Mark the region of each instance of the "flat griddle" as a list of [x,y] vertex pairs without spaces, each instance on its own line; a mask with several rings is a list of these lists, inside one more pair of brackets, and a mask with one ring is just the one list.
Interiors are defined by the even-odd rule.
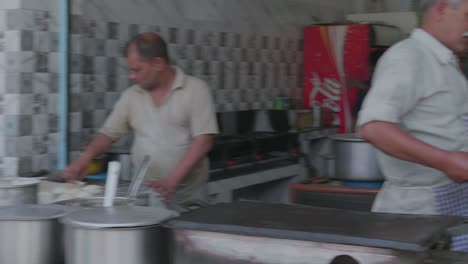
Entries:
[[188,229],[251,236],[319,242],[323,243],[344,244],[412,251],[426,251],[446,236],[446,228],[462,223],[462,217],[386,214],[296,205],[278,204],[255,202],[236,202],[219,204],[196,210],[164,223],[166,227],[180,229]]

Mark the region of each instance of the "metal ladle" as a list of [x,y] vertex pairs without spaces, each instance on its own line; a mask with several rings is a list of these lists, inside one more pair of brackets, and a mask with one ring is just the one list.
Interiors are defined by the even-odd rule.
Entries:
[[[127,194],[127,198],[131,201],[132,200],[136,200],[136,196],[146,174],[147,170],[149,166],[150,157],[149,155],[145,155],[143,160],[140,166],[140,168],[136,176],[132,180],[129,187]],[[152,198],[154,203],[153,206],[157,205],[157,207],[160,206],[179,212],[184,212],[188,210],[172,203],[169,203],[161,198],[159,193],[153,190],[153,194]]]
[[136,175],[132,180],[128,189],[127,196],[130,199],[135,199],[136,196],[145,176],[149,166],[150,156],[145,154],[144,158]]

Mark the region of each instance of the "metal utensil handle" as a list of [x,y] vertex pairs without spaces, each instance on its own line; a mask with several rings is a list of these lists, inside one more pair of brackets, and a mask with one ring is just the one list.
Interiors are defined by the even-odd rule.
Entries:
[[140,167],[140,168],[137,174],[132,181],[129,187],[127,197],[131,198],[135,196],[137,196],[136,195],[143,180],[146,174],[147,170],[149,166],[150,157],[149,155],[145,155]]

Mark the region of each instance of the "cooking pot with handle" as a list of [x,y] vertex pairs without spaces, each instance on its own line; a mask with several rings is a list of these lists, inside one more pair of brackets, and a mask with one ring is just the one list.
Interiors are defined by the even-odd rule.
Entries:
[[376,148],[357,134],[337,134],[329,136],[329,137],[333,142],[332,146],[334,159],[334,162],[328,162],[329,165],[334,166],[334,169],[329,169],[327,170],[335,172],[327,177],[345,181],[383,181],[384,179],[379,167],[376,155],[377,153]]

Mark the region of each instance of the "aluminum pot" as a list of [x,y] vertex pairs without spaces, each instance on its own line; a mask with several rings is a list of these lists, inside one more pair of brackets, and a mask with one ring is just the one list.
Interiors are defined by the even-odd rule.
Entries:
[[[75,207],[94,208],[104,207],[103,206],[104,197],[88,197],[84,198],[78,198],[59,201],[53,204]],[[129,205],[148,206],[148,197],[139,197],[136,199],[132,199],[125,197],[114,197],[114,206],[127,206]]]
[[37,204],[38,183],[41,181],[37,179],[23,178],[17,177],[15,178],[6,178],[0,179],[0,206],[5,206],[25,204]]
[[357,134],[335,134],[328,137],[333,141],[334,170],[329,171],[334,171],[333,175],[328,175],[331,178],[347,181],[383,181],[384,178],[379,168],[376,156],[376,148]]
[[59,264],[63,263],[63,250],[61,241],[61,227],[57,219],[67,212],[54,206],[38,205],[23,205],[19,206],[0,207],[0,263],[29,264]]
[[135,264],[164,264],[168,263],[169,254],[167,248],[167,238],[166,230],[161,227],[159,223],[173,217],[179,215],[172,211],[162,208],[127,206],[121,206],[119,207],[95,208],[73,212],[63,217],[60,221],[64,224],[65,236],[65,259],[67,264],[126,264],[130,263]]

